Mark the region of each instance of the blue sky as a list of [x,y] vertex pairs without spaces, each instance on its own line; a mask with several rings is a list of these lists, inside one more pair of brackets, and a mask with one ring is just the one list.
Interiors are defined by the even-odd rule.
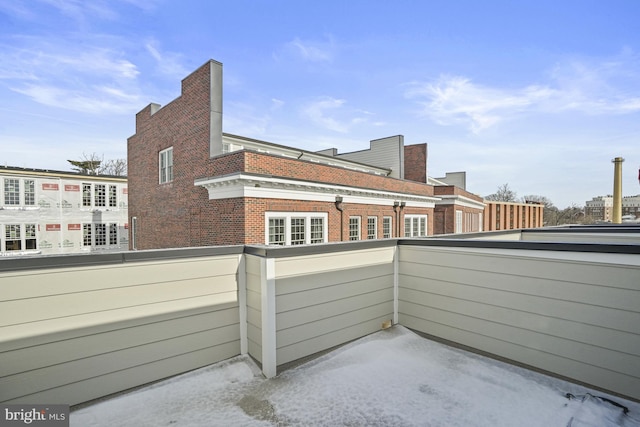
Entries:
[[406,144],[429,143],[429,175],[436,177],[455,171],[467,171],[467,189],[484,197],[506,182],[520,196],[532,194],[547,196],[560,208],[612,193],[613,157],[625,157],[623,195],[639,195],[638,172],[640,161],[640,2],[633,0],[487,1],[331,0],[315,1],[65,0],[0,0],[0,165],[69,170],[68,161],[94,152],[106,159],[126,158],[126,139],[134,133],[135,114],[152,101],[164,105],[179,95],[181,79],[211,58],[224,63],[224,132],[312,150],[336,147],[341,152],[365,149],[371,140],[402,133]]

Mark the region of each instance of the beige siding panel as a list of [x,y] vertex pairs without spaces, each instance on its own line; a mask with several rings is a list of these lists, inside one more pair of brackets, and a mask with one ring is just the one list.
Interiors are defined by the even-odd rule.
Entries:
[[640,244],[640,237],[638,234],[626,233],[592,233],[584,232],[579,234],[570,232],[566,233],[551,232],[547,233],[537,230],[534,232],[529,232],[523,231],[521,240],[526,241],[543,241],[560,242],[583,243],[595,243],[634,244]]
[[[542,308],[548,308],[548,301],[542,300],[538,307],[527,297],[525,302],[520,298],[513,298],[500,300],[500,295],[493,296],[489,293],[482,298],[470,298],[466,293],[452,292],[462,294],[464,299],[454,295],[447,296],[443,293],[433,293],[411,289],[403,287],[399,291],[399,300],[407,304],[415,303],[423,307],[426,314],[432,309],[439,309],[451,312],[501,323],[566,339],[640,356],[640,335],[635,332],[627,332],[598,325],[590,324],[579,319],[564,319],[558,316],[544,315]],[[594,316],[583,318],[591,321],[618,314],[613,310],[599,312]],[[563,315],[572,311],[582,313],[583,306],[572,304],[576,306],[566,310],[559,310],[558,314]],[[446,286],[451,290],[456,286]]]
[[382,322],[393,318],[393,262],[394,248],[376,248],[372,249],[276,259],[276,356],[278,365],[289,362],[346,342],[380,329]]
[[248,348],[248,352],[252,357],[262,363],[262,333],[260,329],[251,324],[247,324]]
[[[408,265],[403,275],[407,279],[408,285],[404,281],[402,286],[410,286],[412,277],[421,278],[428,274],[429,280],[438,281],[443,283],[452,282],[458,284],[495,289],[501,291],[531,295],[539,295],[548,298],[557,299],[633,311],[640,311],[640,289],[621,288],[609,286],[605,280],[600,284],[588,284],[577,282],[567,275],[563,280],[553,280],[543,277],[535,277],[540,275],[535,269],[545,270],[550,268],[546,262],[531,263],[528,270],[522,269],[518,275],[506,274],[501,271],[480,271],[461,266],[457,268],[434,265]],[[630,271],[617,267],[618,275],[627,276],[629,280],[634,280],[635,268]],[[593,270],[591,266],[578,265],[572,265],[575,272],[584,267]]]
[[622,254],[590,253],[495,249],[400,247],[399,322],[408,327],[446,339],[636,398],[640,398],[640,334],[637,327],[640,322],[640,257]]
[[53,404],[67,404],[74,405],[144,384],[163,379],[176,375],[236,356],[239,352],[239,342],[230,342],[214,347],[206,348],[164,359],[99,376],[89,378],[78,383],[69,384],[11,400],[5,403],[38,403],[47,402]]
[[393,276],[383,276],[370,279],[340,284],[308,290],[304,292],[300,292],[282,295],[276,297],[276,312],[279,313],[324,303],[331,301],[338,301],[341,299],[357,295],[361,295],[387,288],[393,288]]
[[327,272],[311,273],[302,278],[298,276],[278,279],[276,290],[276,296],[307,291],[315,288],[366,280],[383,276],[393,276],[393,263],[381,264],[355,268],[347,268],[340,270],[331,270]]
[[262,296],[261,298],[262,287],[261,266],[264,258],[250,255],[245,255],[245,264],[247,293],[246,297],[247,303],[247,350],[250,356],[260,363],[262,362]]
[[392,263],[395,249],[394,247],[379,248],[320,254],[287,258],[276,259],[276,278],[281,279],[293,276],[306,276],[311,274],[353,269],[358,267],[373,266],[379,264],[388,264]]
[[610,286],[636,290],[640,290],[640,257],[625,254],[589,253],[514,250],[497,250],[487,249],[483,252],[475,249],[425,248],[408,248],[400,247],[400,261],[404,263],[402,273],[411,274],[407,269],[410,264],[438,265],[454,268],[463,268],[478,271],[498,272],[518,276],[526,276],[533,271],[533,276],[554,281],[571,281],[579,283]]
[[216,258],[204,258],[186,259],[158,262],[139,262],[105,266],[34,270],[0,273],[0,285],[3,291],[0,297],[0,301],[5,301],[17,299],[92,291],[115,288],[124,288],[147,284],[153,284],[172,283],[207,278],[216,278],[222,276],[235,276],[238,264],[238,256],[227,256]]
[[301,344],[300,352],[305,353],[306,341],[311,340],[319,336],[332,333],[353,325],[375,319],[383,318],[387,320],[393,317],[393,303],[389,301],[359,309],[355,307],[344,313],[325,318],[278,331],[276,340],[278,348]]
[[[428,307],[408,302],[404,302],[403,313],[415,317],[421,317],[427,321],[448,325],[452,327],[487,336],[495,337],[519,346],[555,354],[558,356],[615,371],[622,374],[638,375],[636,366],[640,366],[640,355],[625,353],[571,339],[564,338],[530,329],[523,328],[504,323],[510,319],[497,318],[500,313],[494,314],[498,321],[486,320],[476,315],[480,310],[474,304],[457,302],[453,304],[458,312],[446,311],[451,305],[440,308]],[[435,299],[435,304],[444,302],[440,299]],[[560,322],[558,326],[562,327],[567,326]],[[590,328],[586,328],[585,334],[589,333]],[[545,320],[537,317],[538,322]]]
[[164,315],[194,309],[209,309],[213,307],[219,310],[231,307],[237,307],[237,294],[229,293],[191,298],[146,305],[129,307],[106,311],[95,312],[79,316],[63,317],[37,322],[33,322],[4,327],[0,327],[0,352],[18,348],[23,345],[23,341],[26,340],[33,345],[50,341],[47,335],[54,333],[58,336],[76,336],[80,333],[95,333],[110,329],[109,324],[145,318],[149,316]]
[[[403,293],[406,289],[412,289],[426,291],[433,293],[482,303],[492,306],[505,307],[536,314],[579,322],[632,333],[639,333],[636,325],[640,324],[640,312],[618,309],[614,307],[597,304],[597,301],[593,303],[585,303],[563,299],[556,297],[549,297],[543,293],[539,296],[528,293],[521,293],[470,285],[426,279],[421,280],[415,277],[401,277],[402,285],[399,290],[400,300],[404,300]],[[495,281],[498,282],[501,278],[497,276]],[[571,298],[572,294],[565,297]],[[563,284],[555,284],[559,287]]]
[[413,317],[404,313],[399,316],[400,323],[409,328],[449,340],[515,361],[570,378],[620,393],[636,399],[640,398],[640,379],[636,376],[632,376],[611,371],[598,366],[589,365],[535,349],[524,347],[493,337],[455,328],[447,325]]
[[[232,342],[237,349],[235,355],[240,353],[239,345],[238,328],[237,324],[211,330],[172,338],[140,346],[132,347],[117,351],[71,361],[60,364],[29,371],[23,374],[18,374],[0,378],[0,401],[5,401],[36,393],[40,391],[78,382],[97,376],[107,375],[114,372],[145,364],[162,359],[174,357],[183,354],[216,346],[211,343],[225,344]],[[78,346],[83,345],[79,341]]]
[[343,329],[338,329],[324,335],[317,336],[296,345],[278,348],[277,355],[278,366],[301,358],[359,338],[380,330],[382,322],[389,319],[386,315],[364,322],[349,326]]
[[0,377],[53,365],[137,346],[158,342],[173,337],[208,331],[213,327],[218,328],[231,325],[237,325],[239,321],[237,308],[228,308],[223,310],[184,316],[157,321],[148,319],[146,324],[129,326],[121,323],[118,328],[110,331],[81,335],[72,338],[68,337],[58,340],[55,334],[48,335],[52,342],[36,345],[30,345],[26,341],[23,348],[0,353]]
[[0,325],[9,325],[53,319],[61,317],[75,316],[97,312],[103,312],[123,308],[210,295],[223,295],[223,299],[236,299],[237,295],[235,278],[227,277],[218,279],[214,285],[210,278],[196,279],[174,283],[168,283],[138,286],[121,289],[112,289],[77,293],[38,298],[9,301],[2,303],[2,311],[0,315]]
[[293,327],[300,325],[301,318],[308,323],[317,321],[326,318],[346,313],[350,311],[383,303],[388,303],[393,311],[393,287],[385,287],[384,289],[350,297],[345,297],[337,300],[311,306],[306,306],[299,309],[282,312],[276,315],[276,323],[278,331]]

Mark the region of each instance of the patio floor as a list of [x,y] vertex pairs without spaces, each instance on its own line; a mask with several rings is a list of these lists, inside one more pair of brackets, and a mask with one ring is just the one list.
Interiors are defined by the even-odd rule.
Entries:
[[[384,426],[572,426],[640,426],[640,403],[629,401],[426,339],[401,326],[396,326],[358,340],[267,380],[262,377],[258,368],[248,356],[241,356],[73,410],[70,419],[72,426]],[[602,397],[628,408],[628,414]],[[566,398],[568,392],[575,398]]]

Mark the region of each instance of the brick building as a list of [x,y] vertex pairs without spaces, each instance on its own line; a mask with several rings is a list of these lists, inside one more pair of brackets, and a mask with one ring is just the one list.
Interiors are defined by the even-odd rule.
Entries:
[[542,227],[544,223],[543,214],[544,216],[544,204],[491,201],[485,200],[484,231],[510,230],[513,229],[536,228]]
[[209,61],[182,81],[182,94],[163,108],[156,104],[150,104],[136,115],[136,133],[128,139],[130,241],[132,249],[142,249],[237,244],[302,244],[395,237],[417,237],[443,233],[461,211],[464,219],[457,232],[481,230],[484,204],[478,196],[427,176],[427,144],[405,146],[402,135],[371,141],[371,149],[341,154],[334,149],[313,152],[229,134],[222,133],[222,65],[215,61]]

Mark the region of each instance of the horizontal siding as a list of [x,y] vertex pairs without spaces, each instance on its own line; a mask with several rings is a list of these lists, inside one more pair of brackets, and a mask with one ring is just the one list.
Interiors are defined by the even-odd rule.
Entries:
[[379,330],[383,322],[393,318],[393,247],[328,255],[276,259],[276,354],[278,366],[343,343]]
[[419,247],[403,246],[400,250],[399,292],[399,322],[405,326],[439,337],[636,398],[640,397],[640,335],[637,326],[640,322],[640,269],[637,256],[620,254],[572,253],[538,251]]
[[558,232],[545,232],[540,230],[533,232],[522,231],[521,241],[540,241],[561,242],[584,243],[603,243],[626,244],[640,244],[640,235],[632,233],[600,233],[592,233],[584,232],[579,234],[568,232],[564,233]]
[[76,383],[63,385],[52,389],[43,390],[28,396],[3,403],[34,403],[49,402],[53,404],[72,404],[85,402],[103,397],[110,394],[116,393],[154,381],[177,375],[223,360],[239,355],[239,343],[232,342],[226,344],[185,352],[169,358],[156,360],[142,365],[133,366],[123,370],[111,372],[107,374],[88,378]]
[[[103,266],[99,265],[56,269],[29,269],[0,273],[0,285],[3,291],[0,301],[0,402],[42,402],[76,404],[228,358],[240,353],[239,318],[236,277],[239,261],[236,254],[206,257],[132,262]],[[159,365],[165,366],[167,370],[147,369]]]
[[247,335],[248,353],[259,362],[262,363],[262,322],[261,271],[261,264],[264,260],[257,256],[245,255],[246,282],[247,292]]

